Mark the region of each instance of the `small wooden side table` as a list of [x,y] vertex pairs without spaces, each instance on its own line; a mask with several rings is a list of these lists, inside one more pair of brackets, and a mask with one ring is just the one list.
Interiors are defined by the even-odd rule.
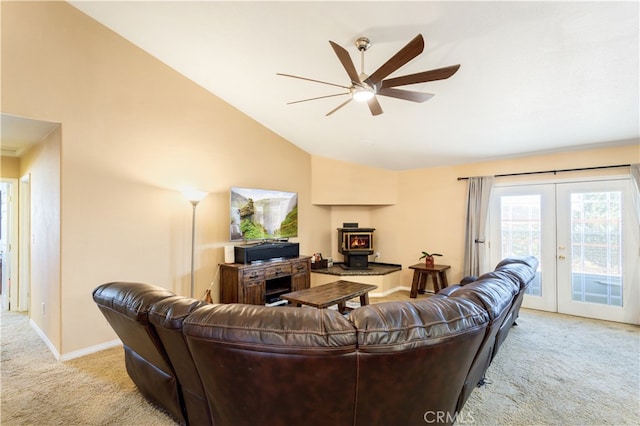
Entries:
[[428,266],[424,263],[419,263],[411,266],[409,268],[414,270],[414,272],[410,294],[410,298],[416,298],[418,293],[422,294],[425,292],[427,277],[431,276],[434,290],[435,293],[439,292],[442,288],[448,287],[448,283],[446,274],[446,270],[450,269],[450,265],[438,265]]

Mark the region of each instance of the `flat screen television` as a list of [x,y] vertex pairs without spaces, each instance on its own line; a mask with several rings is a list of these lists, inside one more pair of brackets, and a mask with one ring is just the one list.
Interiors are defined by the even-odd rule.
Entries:
[[277,239],[286,239],[298,236],[298,193],[275,190],[251,188],[231,187],[230,194],[230,241],[251,241]]

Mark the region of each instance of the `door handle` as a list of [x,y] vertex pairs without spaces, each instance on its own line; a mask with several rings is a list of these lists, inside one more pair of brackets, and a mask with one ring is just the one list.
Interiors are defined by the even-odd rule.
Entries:
[[565,256],[564,255],[560,255],[559,254],[558,259],[563,260],[565,259]]

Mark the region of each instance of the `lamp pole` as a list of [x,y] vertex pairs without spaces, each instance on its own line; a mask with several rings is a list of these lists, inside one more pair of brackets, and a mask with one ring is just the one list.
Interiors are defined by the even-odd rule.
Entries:
[[192,205],[192,222],[191,245],[191,257],[190,280],[190,297],[194,298],[195,286],[195,231],[196,211],[196,207],[200,201],[206,197],[207,193],[205,192],[194,190],[189,189],[182,192],[184,196]]
[[190,200],[193,206],[192,211],[192,224],[191,247],[191,258],[190,281],[190,297],[193,298],[194,296],[195,282],[194,278],[195,278],[194,274],[195,258],[195,229],[196,211],[196,207],[200,200]]

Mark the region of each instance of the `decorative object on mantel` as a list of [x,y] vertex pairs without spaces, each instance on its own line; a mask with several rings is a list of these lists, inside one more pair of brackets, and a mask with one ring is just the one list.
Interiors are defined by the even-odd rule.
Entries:
[[311,269],[324,269],[328,267],[328,260],[323,258],[321,253],[314,253],[312,257],[311,258]]
[[425,251],[422,251],[422,256],[418,259],[420,260],[424,258],[425,260],[425,265],[428,266],[434,266],[434,256],[442,256],[442,254],[436,253],[429,253]]

